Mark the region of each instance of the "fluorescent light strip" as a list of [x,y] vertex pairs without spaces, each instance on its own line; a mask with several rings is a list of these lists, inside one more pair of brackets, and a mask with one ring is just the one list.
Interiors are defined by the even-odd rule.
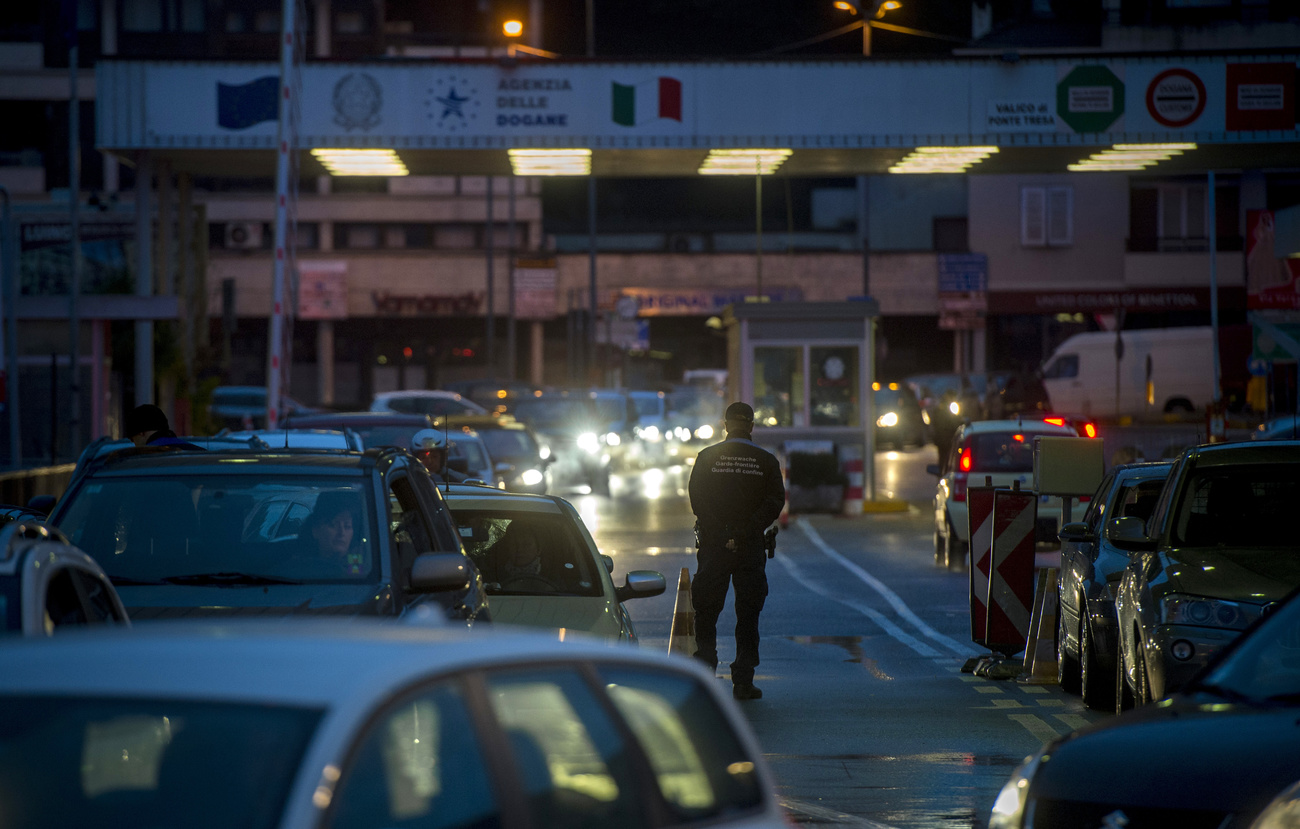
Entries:
[[395,177],[408,175],[409,171],[393,149],[324,148],[311,150],[311,154],[323,165],[331,176],[380,176]]
[[989,146],[937,146],[917,147],[912,152],[889,168],[889,173],[902,174],[957,174],[964,173],[976,164],[999,152],[998,146]]
[[715,149],[710,151],[698,170],[699,175],[772,175],[788,157],[792,154],[792,150],[784,148],[760,149],[744,149]]
[[577,176],[590,175],[592,151],[588,148],[565,148],[561,149],[509,149],[508,153],[515,175],[538,176]]
[[1093,154],[1087,158],[1067,166],[1067,170],[1079,172],[1102,171],[1123,171],[1140,170],[1173,158],[1197,147],[1194,143],[1160,143],[1155,144],[1117,144],[1110,148]]

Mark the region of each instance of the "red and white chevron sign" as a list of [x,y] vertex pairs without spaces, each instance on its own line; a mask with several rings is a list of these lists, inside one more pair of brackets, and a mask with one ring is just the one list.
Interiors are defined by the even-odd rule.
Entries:
[[987,626],[987,603],[993,527],[994,487],[970,487],[967,491],[968,527],[970,542],[970,560],[969,577],[971,632],[973,642],[984,646]]
[[1033,602],[1037,496],[1031,491],[999,489],[994,492],[993,531],[989,577],[985,646],[1010,656],[1024,650],[1030,626]]

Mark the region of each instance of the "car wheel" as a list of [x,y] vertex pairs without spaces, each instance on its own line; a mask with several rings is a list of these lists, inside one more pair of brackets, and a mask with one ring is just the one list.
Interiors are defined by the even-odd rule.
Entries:
[[1134,690],[1133,695],[1134,707],[1139,707],[1152,701],[1150,687],[1145,664],[1145,656],[1140,646],[1137,650],[1134,667]]
[[1059,686],[1067,693],[1079,694],[1081,690],[1081,670],[1078,658],[1070,655],[1068,651],[1065,615],[1062,608],[1058,608],[1056,632],[1057,678]]
[[1086,707],[1099,711],[1115,711],[1115,696],[1116,685],[1112,677],[1107,674],[1102,665],[1092,638],[1090,626],[1085,619],[1080,626],[1081,695]]

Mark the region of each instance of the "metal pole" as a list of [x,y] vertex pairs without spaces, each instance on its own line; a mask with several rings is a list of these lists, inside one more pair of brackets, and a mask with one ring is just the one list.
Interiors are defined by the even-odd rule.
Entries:
[[71,261],[69,287],[69,325],[70,333],[69,356],[70,362],[69,381],[68,447],[74,454],[80,445],[79,425],[80,407],[79,373],[80,333],[79,299],[82,267],[80,218],[79,211],[81,160],[78,76],[79,50],[75,18],[70,25],[69,76],[69,138],[68,142],[69,164],[69,204]]
[[[153,268],[152,261],[153,239],[152,227],[153,215],[152,195],[153,179],[153,160],[148,150],[143,150],[137,157],[135,189],[136,225],[136,266],[135,295],[139,297],[153,296]],[[153,343],[153,321],[148,319],[135,320],[135,357],[134,364],[135,386],[135,405],[153,403],[153,382],[154,366]]]
[[495,361],[494,264],[494,209],[493,201],[494,177],[490,175],[486,178],[487,189],[486,202],[486,234],[485,238],[486,260],[486,362],[490,378],[496,376]]
[[756,174],[755,185],[756,207],[756,296],[759,302],[762,298],[762,257],[763,253],[762,246],[762,180],[761,159],[756,156]]
[[17,240],[12,221],[10,195],[7,189],[0,185],[0,195],[3,199],[3,210],[0,231],[3,235],[0,241],[0,283],[4,309],[4,335],[3,339],[4,365],[7,376],[6,386],[8,418],[8,433],[10,465],[16,469],[21,467],[21,408],[19,404],[19,386],[16,331],[17,259],[15,247]]
[[276,200],[272,305],[268,329],[269,362],[267,376],[267,429],[278,428],[286,369],[284,364],[286,313],[286,267],[289,223],[288,208],[291,153],[295,152],[296,135],[293,126],[293,83],[297,3],[293,0],[283,0],[280,54],[280,88],[277,139]]
[[589,58],[595,56],[594,14],[594,0],[586,0],[586,54]]
[[595,361],[597,313],[597,250],[596,227],[596,181],[593,174],[588,180],[589,280],[589,304],[586,325],[588,359],[585,362],[585,367],[589,372]]
[[515,193],[516,179],[513,175],[507,179],[510,187],[508,198],[508,253],[507,270],[509,295],[508,300],[508,308],[509,322],[507,330],[507,379],[512,380],[516,379],[517,368],[516,317],[515,252],[516,228],[515,206],[516,198]]
[[874,502],[876,498],[875,464],[876,442],[875,435],[876,417],[873,385],[875,381],[876,357],[875,348],[877,317],[868,317],[865,321],[865,369],[866,377],[863,389],[864,437],[863,469],[864,497],[867,502]]
[[1216,200],[1216,175],[1214,170],[1210,170],[1207,175],[1208,181],[1208,233],[1210,265],[1210,297],[1213,361],[1213,399],[1216,409],[1221,400],[1221,357],[1219,343],[1219,316],[1217,278],[1217,223]]
[[870,210],[869,197],[869,180],[867,175],[860,175],[856,177],[858,201],[858,228],[859,242],[862,253],[862,296],[870,296],[870,248],[869,225]]

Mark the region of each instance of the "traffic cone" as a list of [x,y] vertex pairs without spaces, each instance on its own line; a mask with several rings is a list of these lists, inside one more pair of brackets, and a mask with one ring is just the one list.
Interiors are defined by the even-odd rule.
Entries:
[[1027,684],[1056,684],[1058,672],[1055,638],[1058,608],[1057,582],[1059,570],[1055,568],[1043,568],[1038,571],[1034,609],[1031,618],[1030,632],[1026,642],[1024,665],[1025,676],[1021,681]]
[[691,588],[688,568],[682,568],[679,580],[679,584],[672,623],[668,650],[669,654],[678,654],[688,657],[693,656],[697,650],[695,631],[695,615],[691,595]]

